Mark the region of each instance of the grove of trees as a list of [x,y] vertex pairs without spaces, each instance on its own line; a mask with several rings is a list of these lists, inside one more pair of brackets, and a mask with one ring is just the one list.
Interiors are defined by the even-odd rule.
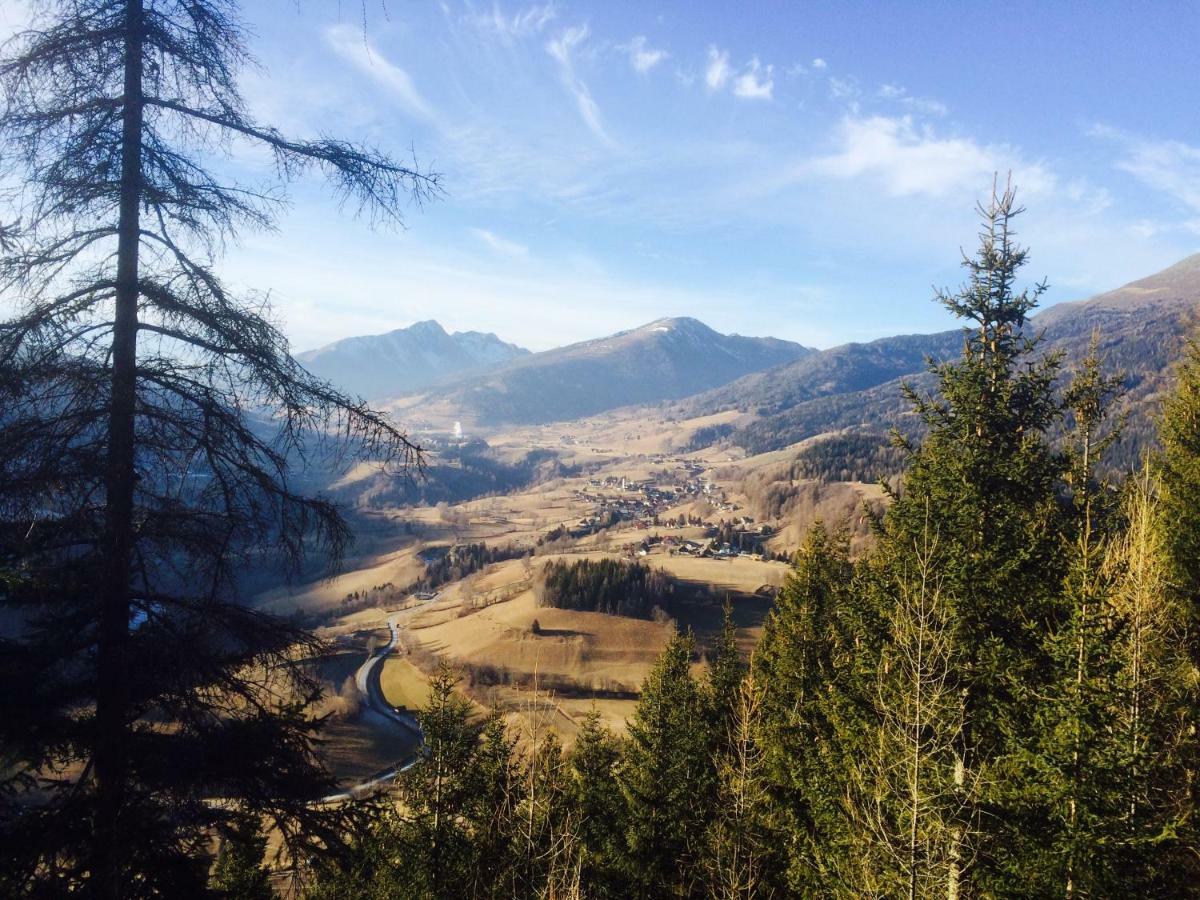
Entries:
[[598,560],[582,559],[573,561],[552,560],[543,567],[535,579],[535,595],[540,606],[595,612],[639,618],[649,618],[655,606],[662,606],[673,593],[674,583],[669,574],[640,563],[603,558]]

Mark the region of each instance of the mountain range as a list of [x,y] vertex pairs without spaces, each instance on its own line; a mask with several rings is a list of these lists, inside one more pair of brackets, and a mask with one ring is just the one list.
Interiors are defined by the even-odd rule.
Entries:
[[409,392],[447,378],[464,375],[530,355],[530,351],[499,339],[495,334],[472,331],[447,333],[437,321],[427,320],[383,334],[347,338],[316,349],[297,354],[296,359],[314,374],[333,383],[345,391],[376,401]]
[[388,407],[404,421],[461,420],[477,428],[514,424],[541,424],[589,416],[624,406],[684,398],[723,384],[744,375],[798,359],[816,351],[793,342],[777,339],[721,334],[693,318],[662,318],[627,331],[518,358],[471,375],[443,382],[390,403]]
[[[964,332],[959,328],[932,334],[904,335],[817,351],[785,340],[721,334],[693,318],[665,318],[614,335],[534,354],[492,336],[471,332],[449,335],[434,321],[374,337],[350,338],[298,357],[310,369],[349,389],[373,398],[396,397],[389,405],[403,420],[420,421],[426,412],[441,420],[463,419],[480,428],[565,421],[632,405],[663,404],[667,414],[683,420],[732,410],[740,413],[733,424],[713,436],[754,453],[781,448],[816,435],[848,429],[882,432],[915,424],[899,389],[904,381],[929,389],[928,360],[950,360],[962,351]],[[1200,302],[1200,257],[1198,253],[1163,271],[1087,300],[1058,304],[1031,318],[1026,333],[1040,336],[1041,352],[1063,352],[1065,372],[1083,356],[1095,331],[1108,369],[1126,374],[1127,435],[1116,450],[1132,457],[1149,430],[1155,401]]]

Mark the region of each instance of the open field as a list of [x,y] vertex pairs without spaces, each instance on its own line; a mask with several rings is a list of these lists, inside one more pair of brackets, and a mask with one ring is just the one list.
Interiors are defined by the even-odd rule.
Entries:
[[386,700],[398,709],[417,710],[425,706],[428,700],[430,691],[428,678],[409,660],[392,655],[384,661],[380,676],[381,686]]

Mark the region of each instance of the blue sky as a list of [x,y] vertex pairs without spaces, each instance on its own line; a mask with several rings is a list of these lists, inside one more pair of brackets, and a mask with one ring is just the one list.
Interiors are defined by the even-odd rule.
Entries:
[[[1190,3],[609,3],[366,2],[365,30],[361,5],[253,0],[244,8],[262,70],[245,73],[245,96],[261,117],[297,134],[333,133],[415,156],[444,175],[446,198],[408,214],[406,231],[377,231],[338,210],[317,181],[298,184],[277,232],[245,235],[222,264],[239,284],[269,290],[297,349],[436,317],[449,329],[480,329],[538,350],[631,327],[662,315],[694,315],[723,331],[777,335],[817,346],[951,326],[951,319],[929,300],[932,286],[959,283],[958,250],[975,242],[974,208],[996,172],[1012,171],[1027,210],[1020,231],[1032,251],[1029,278],[1049,278],[1051,301],[1077,299],[1156,271],[1200,249],[1200,8]],[[255,157],[235,161],[240,177],[257,178]]]

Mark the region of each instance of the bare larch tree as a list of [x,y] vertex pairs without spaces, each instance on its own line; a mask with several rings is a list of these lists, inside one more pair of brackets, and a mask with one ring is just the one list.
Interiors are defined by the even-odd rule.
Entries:
[[[314,551],[337,561],[351,534],[333,503],[307,493],[298,477],[305,459],[355,451],[397,471],[414,463],[419,450],[384,417],[309,375],[294,362],[263,301],[233,294],[212,268],[221,247],[243,228],[271,227],[292,179],[310,169],[328,177],[343,202],[376,220],[398,223],[405,205],[438,193],[438,176],[338,139],[293,140],[251,118],[237,89],[238,73],[251,61],[235,0],[45,0],[35,5],[35,22],[0,51],[0,156],[10,212],[0,238],[0,297],[14,315],[0,325],[0,572],[0,674],[6,689],[0,743],[0,894],[59,894],[80,888],[105,897],[189,895],[205,878],[212,839],[250,818],[264,819],[297,859],[338,846],[348,813],[308,803],[330,781],[313,754],[314,723],[305,708],[319,687],[305,661],[319,646],[304,630],[239,603],[236,578],[247,561],[272,562],[291,572]],[[222,174],[236,168],[224,162],[248,144],[269,150],[275,165],[264,187],[250,188]]]

